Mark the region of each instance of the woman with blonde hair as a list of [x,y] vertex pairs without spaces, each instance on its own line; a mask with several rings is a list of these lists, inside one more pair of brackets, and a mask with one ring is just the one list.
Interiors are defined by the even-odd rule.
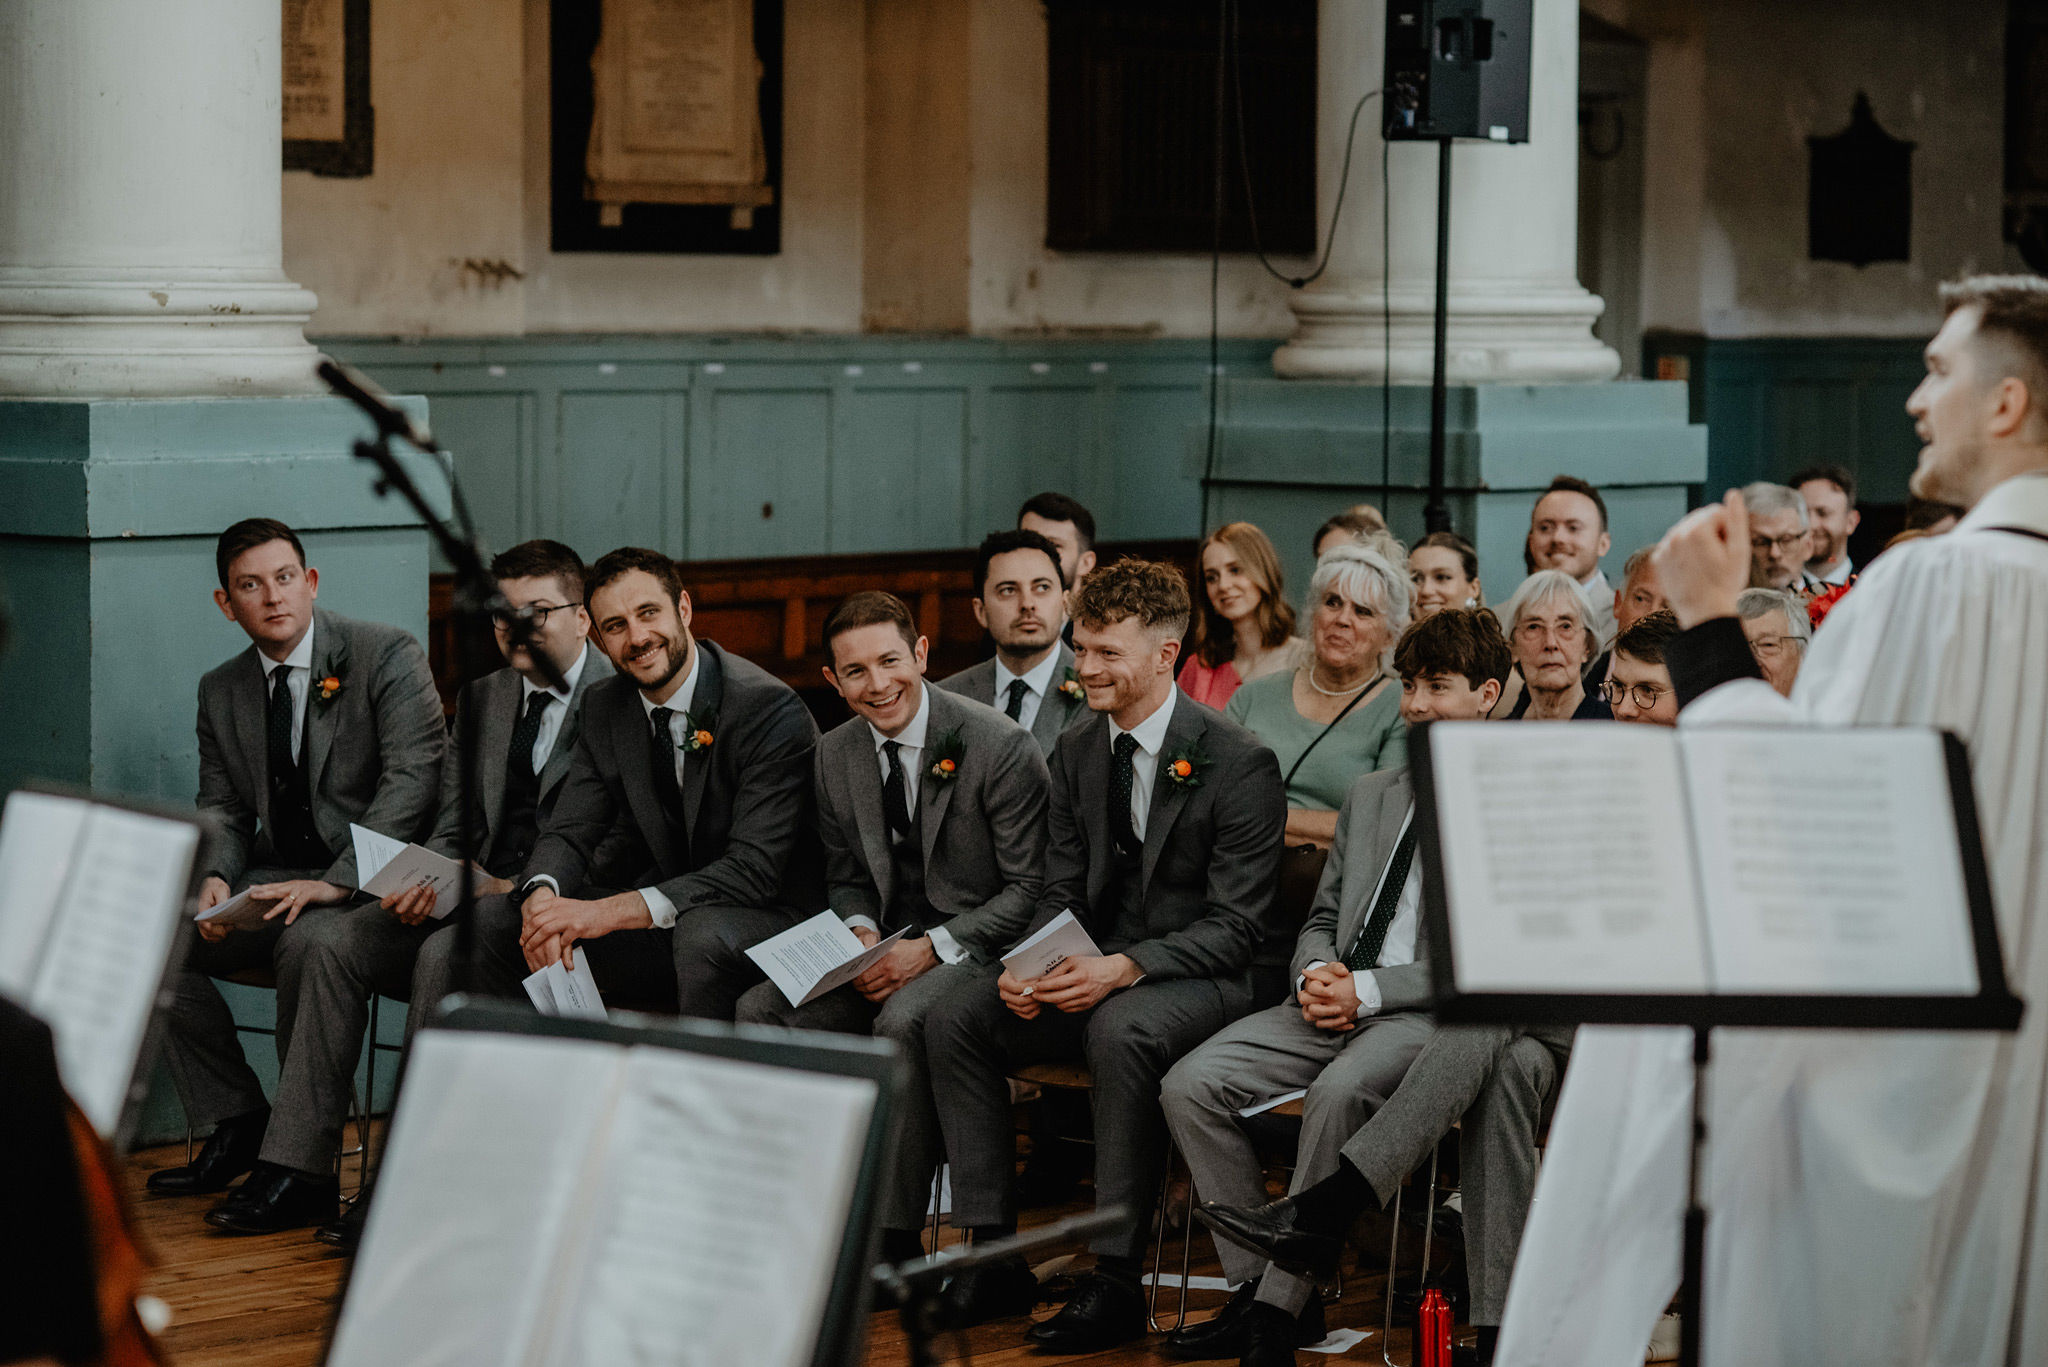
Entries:
[[1218,528],[1204,541],[1198,560],[1202,585],[1190,648],[1179,676],[1180,687],[1198,702],[1220,709],[1245,682],[1294,668],[1306,654],[1307,644],[1295,636],[1295,614],[1284,598],[1282,572],[1276,550],[1261,529],[1247,522],[1232,522]]

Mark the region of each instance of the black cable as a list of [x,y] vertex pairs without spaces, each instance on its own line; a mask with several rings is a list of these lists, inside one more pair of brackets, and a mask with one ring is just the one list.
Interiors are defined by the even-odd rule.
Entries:
[[1206,526],[1208,488],[1213,478],[1217,439],[1220,378],[1220,265],[1223,230],[1225,128],[1224,113],[1226,69],[1225,64],[1231,0],[1218,0],[1217,21],[1217,62],[1214,85],[1212,208],[1212,255],[1210,289],[1210,325],[1208,367],[1208,418],[1203,480],[1203,520]]
[[[1241,174],[1243,179],[1254,254],[1264,269],[1272,276],[1293,288],[1301,288],[1319,278],[1327,268],[1346,193],[1359,116],[1368,101],[1384,93],[1382,89],[1369,91],[1360,97],[1350,116],[1344,156],[1329,228],[1315,269],[1305,276],[1292,277],[1276,269],[1263,251],[1249,166],[1242,85],[1242,66],[1234,8],[1229,23],[1229,43],[1236,100],[1235,122]],[[1221,100],[1221,80],[1219,75],[1219,112]]]

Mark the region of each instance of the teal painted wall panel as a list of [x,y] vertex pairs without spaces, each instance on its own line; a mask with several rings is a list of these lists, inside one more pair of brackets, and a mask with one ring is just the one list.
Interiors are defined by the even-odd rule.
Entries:
[[682,399],[657,392],[630,393],[571,391],[562,393],[558,403],[558,460],[552,472],[553,505],[537,520],[540,534],[553,534],[579,548],[628,544],[660,548],[672,554],[681,551],[671,474],[679,469],[682,432],[671,431],[670,408]]
[[832,449],[830,543],[833,552],[848,553],[956,547],[971,539],[964,508],[968,397],[964,390],[916,388],[862,388],[847,393]]
[[709,404],[709,458],[690,468],[688,556],[695,559],[723,559],[811,554],[831,548],[827,511],[834,395],[823,388],[774,385],[757,388],[721,388]]
[[[1201,530],[1200,470],[1186,461],[1187,430],[1206,419],[1207,343],[1187,340],[828,337],[723,337],[667,335],[409,342],[334,338],[323,345],[395,392],[428,395],[438,438],[451,450],[487,542],[499,548],[534,535],[557,535],[590,556],[628,540],[646,540],[689,559],[967,547],[1010,521],[1021,499],[1044,488],[1066,489],[1094,507],[1106,538],[1195,537]],[[1225,341],[1222,361],[1229,374],[1268,374],[1272,341]],[[650,395],[661,398],[658,434]]]
[[[91,657],[91,580],[84,551],[73,541],[36,538],[0,538],[0,593],[5,593],[10,641],[0,660],[0,697],[7,700],[9,743],[0,749],[0,794],[35,776],[76,785],[89,781],[93,691],[83,668]],[[191,691],[179,689],[190,702]]]

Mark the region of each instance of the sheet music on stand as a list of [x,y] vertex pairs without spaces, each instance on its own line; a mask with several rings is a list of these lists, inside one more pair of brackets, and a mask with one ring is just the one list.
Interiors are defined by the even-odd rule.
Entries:
[[134,1114],[155,1007],[192,889],[204,829],[196,816],[112,802],[55,788],[25,787],[10,794],[0,815],[0,990],[51,1026],[62,1083],[98,1133],[120,1148]]
[[1550,726],[1438,723],[1412,737],[1431,959],[1442,1019],[1522,1024],[1591,1023],[2013,1030],[2022,1008],[2007,986],[1964,749],[1956,738],[1928,728]]
[[364,1238],[347,1285],[326,1362],[329,1367],[376,1367],[407,1360],[461,1367],[748,1363],[752,1367],[838,1367],[858,1363],[872,1258],[873,1199],[892,1141],[901,1066],[886,1042],[646,1018],[630,1023],[544,1018],[503,1002],[460,1003],[415,1040]]
[[1929,728],[1560,726],[1430,723],[1411,735],[1428,937],[1440,1020],[1521,1025],[1600,1023],[1690,1027],[1694,1078],[1687,1206],[1682,1227],[1681,1365],[1703,1362],[1706,1207],[1701,1184],[1711,1032],[1715,1026],[2014,1031],[2023,1010],[2005,975],[1965,749],[1955,736]]

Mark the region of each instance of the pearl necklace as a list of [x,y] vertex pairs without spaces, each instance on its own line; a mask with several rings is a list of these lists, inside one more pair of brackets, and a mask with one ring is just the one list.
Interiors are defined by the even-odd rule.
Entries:
[[1334,697],[1347,697],[1371,686],[1385,677],[1384,672],[1376,672],[1358,685],[1348,689],[1333,689],[1325,688],[1318,683],[1315,676],[1316,664],[1312,661],[1306,671],[1307,680],[1314,691],[1325,696]]

